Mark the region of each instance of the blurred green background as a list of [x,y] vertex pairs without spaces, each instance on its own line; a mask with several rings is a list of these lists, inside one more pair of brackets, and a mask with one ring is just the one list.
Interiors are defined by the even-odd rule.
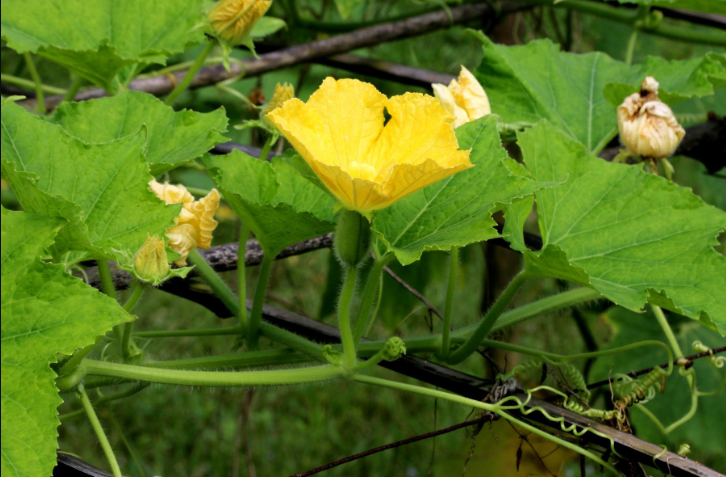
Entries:
[[[130,476],[283,476],[301,472],[370,448],[455,424],[472,417],[469,408],[420,396],[337,381],[333,384],[252,389],[195,389],[155,385],[128,399],[97,409],[124,471]],[[580,457],[499,420],[474,434],[471,428],[384,452],[324,472],[325,476],[475,476],[580,475]],[[481,45],[464,27],[485,28],[494,40],[514,45],[545,37],[561,43],[571,22],[572,52],[603,51],[617,59],[624,58],[629,27],[587,15],[542,7],[514,15],[497,28],[478,22],[353,52],[359,55],[456,75],[461,64],[473,70],[482,58]],[[616,346],[642,339],[664,339],[651,317],[608,308],[603,303],[540,317],[508,329],[501,339],[539,349],[568,354],[587,351],[582,335],[583,324],[598,347]],[[340,270],[328,249],[276,262],[267,299],[268,303],[335,324],[330,298],[338,291]],[[517,255],[492,245],[476,244],[463,249],[455,303],[455,327],[477,321],[496,285],[517,269]],[[631,419],[636,434],[675,450],[683,442],[691,443],[692,458],[720,470],[726,469],[726,438],[721,428],[726,418],[722,395],[701,400],[698,416],[672,436],[664,436],[635,410]],[[362,78],[388,95],[425,90],[361,76],[312,63],[233,83],[230,88],[247,95],[269,98],[278,81],[294,84],[298,98],[307,99],[326,76]],[[138,309],[137,330],[184,329],[232,325],[231,320],[221,320],[202,307],[155,290],[146,294]],[[396,282],[386,276],[382,304],[373,334],[384,339],[392,334],[409,337],[440,330],[440,323]],[[448,258],[446,253],[429,253],[418,264],[391,267],[436,305],[443,308]],[[236,346],[234,337],[159,339],[140,342],[152,359],[195,357],[231,352]],[[257,114],[235,96],[217,87],[185,92],[176,106],[206,112],[224,105],[232,127]],[[83,416],[64,419],[60,431],[60,448],[102,468],[108,467],[90,425]],[[714,205],[726,210],[725,178],[706,175],[702,165],[688,158],[674,158],[678,181]],[[379,19],[437,6],[442,2],[419,0],[385,1],[349,2],[353,7],[348,22]],[[635,63],[652,54],[679,60],[701,55],[715,48],[676,42],[643,34],[637,42]],[[587,381],[602,379],[610,372],[626,372],[664,362],[663,355],[644,347],[619,360],[594,362]],[[665,395],[654,401],[651,409],[668,423],[687,411],[685,383],[674,377]],[[674,108],[686,124],[703,120],[707,110],[726,115],[726,89],[713,97],[687,101]],[[694,338],[716,347],[725,340],[691,321],[672,316],[672,322],[687,355]],[[302,14],[330,22],[343,22],[333,0],[298,1]],[[261,49],[306,42],[325,35],[306,29],[289,29],[263,41]],[[564,289],[567,285],[549,280],[533,281],[519,293],[516,303],[523,304]],[[185,167],[163,178],[204,189],[214,185],[201,168]],[[222,205],[215,245],[236,240],[237,223],[231,210]],[[45,83],[65,88],[70,80],[66,70],[39,58],[35,60]],[[10,49],[2,48],[2,72],[27,77],[24,65]],[[698,363],[699,385],[706,390],[716,388],[720,375],[704,361]],[[492,377],[491,366],[477,355],[459,367],[468,373]],[[528,358],[492,350],[491,357],[507,370]],[[259,146],[260,140],[255,132],[231,129],[227,135],[233,141]],[[60,414],[78,409],[78,402],[69,394]],[[16,207],[12,194],[3,184],[3,206]],[[247,270],[248,297],[252,292],[258,270]],[[199,47],[175,58],[171,63],[195,59]],[[280,1],[267,14],[286,18]],[[379,368],[373,374],[406,381],[401,377]],[[599,469],[587,462],[586,475],[599,475]],[[600,392],[596,404],[602,408],[610,396]],[[687,29],[699,27],[666,19]],[[250,55],[238,49],[234,54],[241,59]],[[224,276],[235,287],[235,273]],[[518,448],[523,454],[517,470]]]

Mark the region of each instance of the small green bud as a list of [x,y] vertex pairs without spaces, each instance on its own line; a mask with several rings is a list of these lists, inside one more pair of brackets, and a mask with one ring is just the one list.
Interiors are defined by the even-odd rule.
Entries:
[[332,346],[328,344],[329,345],[324,345],[322,349],[322,353],[326,360],[331,364],[337,366],[341,366],[343,362],[343,355],[340,351],[334,350]]
[[366,218],[356,211],[343,209],[338,218],[337,225],[334,237],[334,247],[337,255],[341,262],[347,266],[356,267],[365,259],[369,251],[371,240],[370,224]]
[[383,353],[383,359],[387,361],[394,361],[398,359],[402,356],[406,354],[406,347],[404,342],[401,338],[397,337],[392,337],[387,340],[382,351]]
[[154,237],[147,235],[146,241],[134,256],[133,261],[134,274],[141,280],[152,285],[156,286],[168,277],[170,271],[170,267],[167,256],[164,240],[159,238],[156,234]]

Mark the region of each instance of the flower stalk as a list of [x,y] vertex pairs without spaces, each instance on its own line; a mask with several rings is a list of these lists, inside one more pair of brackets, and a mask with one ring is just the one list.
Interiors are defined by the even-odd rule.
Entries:
[[114,477],[123,477],[122,473],[112,448],[107,437],[84,388],[83,384],[79,384],[76,391],[77,396],[81,403],[98,438],[103,451],[111,467],[112,471]]
[[215,40],[209,40],[204,48],[185,75],[182,81],[178,84],[176,86],[165,100],[165,105],[172,106],[178,97],[188,88],[196,74],[203,65],[207,57],[211,52],[216,44]]

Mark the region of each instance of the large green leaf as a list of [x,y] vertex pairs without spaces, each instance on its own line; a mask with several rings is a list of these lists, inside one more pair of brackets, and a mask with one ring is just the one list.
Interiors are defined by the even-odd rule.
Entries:
[[139,92],[127,91],[112,97],[82,102],[66,103],[60,106],[53,120],[62,127],[71,135],[87,143],[98,143],[109,142],[138,133],[146,125],[147,139],[145,150],[146,161],[150,164],[152,175],[157,176],[185,162],[198,157],[209,151],[213,146],[228,140],[220,134],[226,132],[227,118],[223,108],[207,114],[186,110],[177,112],[152,95]]
[[[524,251],[528,269],[537,274],[563,278],[591,286],[615,303],[639,311],[647,301],[672,309],[726,333],[726,258],[714,250],[717,235],[726,228],[726,213],[705,203],[687,189],[631,166],[606,162],[591,155],[578,143],[569,138],[544,121],[518,137],[527,166],[536,179],[546,181],[568,179],[564,184],[537,192],[536,201],[544,249],[537,253]],[[520,236],[512,244],[522,243]]]
[[36,52],[71,69],[91,81],[108,90],[114,90],[113,78],[124,66],[135,63],[165,63],[167,56],[182,52],[190,45],[204,40],[203,31],[199,26],[203,17],[202,0],[7,0],[2,2],[2,37],[9,47],[19,52]]
[[283,157],[273,158],[271,162],[263,161],[236,150],[230,154],[219,156],[206,155],[203,162],[228,203],[255,235],[267,255],[275,256],[284,248],[297,242],[330,232],[334,227],[334,201],[330,195],[305,178]]
[[2,476],[38,477],[51,475],[56,459],[58,418],[57,407],[62,402],[54,383],[56,375],[48,364],[55,362],[57,353],[70,354],[76,349],[93,343],[95,338],[111,329],[114,325],[130,320],[130,316],[113,300],[66,273],[61,265],[45,264],[38,258],[52,242],[56,233],[66,222],[61,219],[36,216],[20,212],[11,212],[2,207],[2,282],[2,352]]
[[456,131],[460,149],[471,149],[471,160],[473,167],[429,186],[374,214],[373,219],[373,229],[402,264],[409,264],[419,259],[425,250],[444,250],[498,237],[491,214],[514,200],[531,194],[538,189],[554,184],[537,182],[528,177],[527,173],[519,164],[508,158],[506,151],[502,148],[497,128],[498,117],[488,116],[459,127]]
[[[704,58],[670,62],[660,59],[649,59],[642,65],[629,66],[602,53],[574,54],[560,51],[557,45],[548,40],[535,41],[523,46],[509,46],[497,45],[483,35],[479,35],[484,44],[484,58],[475,73],[489,96],[493,112],[500,115],[505,123],[526,122],[535,123],[544,117],[561,130],[584,145],[588,151],[598,151],[617,133],[617,121],[614,105],[607,100],[620,100],[635,89],[646,75],[653,75],[662,85],[663,98],[676,100],[712,94],[714,86],[722,86],[726,77],[723,71],[724,55],[710,54]],[[602,93],[608,88],[608,98]],[[610,83],[620,83],[608,87]]]
[[40,215],[62,217],[71,223],[61,231],[56,241],[57,251],[74,250],[86,250],[112,258],[117,257],[117,251],[134,251],[143,243],[147,233],[163,235],[166,229],[171,226],[180,209],[180,204],[167,206],[150,191],[147,184],[152,178],[142,152],[146,141],[145,131],[108,143],[89,145],[69,136],[63,129],[31,114],[15,104],[8,104],[2,108],[2,172],[26,211]]
[[[688,456],[714,468],[723,468],[726,463],[726,450],[723,445],[723,424],[726,420],[726,408],[723,404],[725,391],[718,395],[699,398],[698,411],[690,421],[665,436],[650,419],[636,407],[630,413],[630,420],[637,436],[651,442],[668,445],[673,452],[683,443],[690,444],[694,453]],[[622,308],[612,307],[604,316],[615,331],[615,335],[606,348],[618,347],[645,340],[659,340],[667,344],[666,337],[652,314],[638,315]],[[618,373],[624,374],[653,366],[668,361],[664,351],[654,347],[643,347],[624,353],[597,359],[590,372],[590,382],[598,381]],[[643,406],[654,413],[664,425],[670,424],[686,413],[691,405],[687,382],[677,371],[666,380],[665,392]],[[687,355],[693,353],[692,343],[699,341],[712,348],[723,346],[724,340],[717,333],[689,321],[671,319],[671,325],[682,351]],[[700,391],[712,391],[717,389],[726,374],[726,368],[720,370],[711,365],[705,358],[694,361],[694,368],[697,374],[697,386]]]

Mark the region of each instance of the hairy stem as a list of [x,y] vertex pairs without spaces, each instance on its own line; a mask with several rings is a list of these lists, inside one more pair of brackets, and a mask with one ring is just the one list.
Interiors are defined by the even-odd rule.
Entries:
[[61,102],[69,102],[74,100],[82,84],[83,84],[84,80],[81,76],[75,76],[69,88],[66,92]]
[[110,444],[85,390],[83,384],[79,384],[77,388],[77,395],[80,401],[98,438],[104,453],[110,464],[114,477],[123,477],[122,473]]
[[165,105],[172,106],[178,97],[187,89],[194,77],[205,61],[207,57],[211,52],[216,44],[216,40],[209,40],[207,44],[190,68],[181,82],[176,86],[165,100]]
[[371,309],[379,291],[379,285],[382,279],[382,273],[385,266],[394,258],[393,254],[387,253],[375,260],[370,272],[366,285],[363,291],[360,308],[354,325],[353,334],[353,340],[357,349],[361,339],[372,324],[372,319],[369,319],[371,315]]
[[246,333],[247,327],[246,290],[246,261],[245,263],[247,238],[249,237],[249,230],[244,221],[241,221],[239,230],[238,253],[237,283],[238,289],[239,315],[239,326],[243,334]]
[[247,332],[248,347],[255,350],[258,346],[259,332],[263,307],[272,267],[274,263],[274,256],[265,254],[260,267],[260,272],[256,286]]
[[37,113],[41,115],[45,114],[46,110],[44,98],[44,92],[40,78],[40,77],[34,63],[30,52],[25,52],[24,57],[27,67],[34,84],[36,96],[37,104]]
[[344,361],[344,366],[351,367],[355,364],[356,358],[356,348],[350,321],[350,308],[359,268],[351,266],[345,266],[345,277],[343,287],[341,291],[338,309],[339,328],[343,347]]
[[260,154],[259,159],[263,161],[266,161],[269,154],[271,148],[276,139],[277,138],[273,135],[269,135],[264,144]]
[[87,359],[82,365],[87,375],[97,375],[137,381],[174,385],[219,387],[228,386],[253,386],[299,384],[324,381],[342,377],[349,372],[341,367],[328,365],[290,369],[284,369],[265,371],[237,372],[194,371],[121,364]]
[[464,360],[476,351],[483,339],[488,335],[498,319],[514,297],[521,286],[526,282],[529,277],[525,272],[521,272],[506,288],[486,314],[467,341],[453,352],[446,360],[451,364],[457,364]]

